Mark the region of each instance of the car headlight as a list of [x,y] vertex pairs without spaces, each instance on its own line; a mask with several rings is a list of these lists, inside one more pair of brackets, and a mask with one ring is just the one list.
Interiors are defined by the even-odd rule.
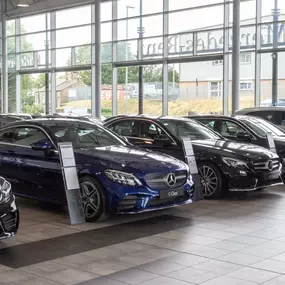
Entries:
[[222,157],[223,162],[230,167],[237,168],[248,168],[247,163],[243,161],[237,159],[224,157],[223,159]]
[[115,170],[106,170],[105,173],[108,178],[113,181],[124,185],[133,186],[141,186],[142,184],[137,177],[136,177],[132,174],[119,171]]
[[0,204],[3,204],[10,200],[11,193],[11,185],[7,180],[2,177],[0,177]]

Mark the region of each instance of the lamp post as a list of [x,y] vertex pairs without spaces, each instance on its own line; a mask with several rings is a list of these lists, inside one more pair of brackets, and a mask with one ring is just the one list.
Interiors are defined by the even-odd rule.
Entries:
[[[125,49],[126,57],[126,61],[128,61],[129,57],[128,40],[128,23],[129,13],[129,9],[133,9],[136,7],[130,6],[126,6],[126,42]],[[128,111],[128,66],[126,66],[125,71],[125,112],[127,115]]]
[[278,97],[278,51],[277,53],[278,45],[278,23],[280,10],[278,8],[278,0],[274,0],[274,9],[272,10],[273,18],[273,45],[272,64],[272,105],[275,106],[277,105]]

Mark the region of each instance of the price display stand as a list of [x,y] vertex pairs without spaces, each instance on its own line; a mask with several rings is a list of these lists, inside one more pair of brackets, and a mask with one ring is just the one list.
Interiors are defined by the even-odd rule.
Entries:
[[199,177],[198,169],[194,152],[192,144],[191,139],[190,137],[182,137],[183,147],[186,160],[188,164],[193,181],[195,184],[195,188],[193,200],[194,202],[197,201],[202,200],[204,199],[202,191],[200,176]]
[[269,148],[272,152],[277,153],[275,144],[272,133],[267,133],[266,137],[267,135],[268,144]]
[[80,188],[78,178],[76,165],[72,143],[58,143],[59,150],[59,154],[61,165],[66,195],[70,220],[71,225],[86,223],[84,212],[82,200],[80,192]]

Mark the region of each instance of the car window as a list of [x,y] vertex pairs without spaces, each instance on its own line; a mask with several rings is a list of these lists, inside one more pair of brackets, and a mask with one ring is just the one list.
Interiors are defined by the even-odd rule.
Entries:
[[74,148],[99,147],[111,146],[116,145],[125,145],[125,143],[118,137],[106,129],[97,125],[85,123],[81,123],[77,124],[57,124],[48,126],[51,131],[54,135],[58,143],[59,142],[72,142]]
[[163,134],[165,134],[165,132],[155,124],[150,122],[144,121],[145,122],[141,122],[140,133],[140,137],[149,139],[153,139],[157,136]]
[[225,137],[237,138],[239,133],[248,133],[248,131],[240,126],[240,125],[234,122],[230,121],[223,120],[222,122],[221,120],[220,133],[221,135]]
[[202,123],[206,126],[212,129],[214,129],[215,121],[216,120],[210,119],[199,119],[198,121]]
[[41,130],[37,128],[28,127],[20,127],[16,129],[14,139],[13,137],[13,142],[18,145],[26,146],[30,146],[35,143],[39,143],[39,142],[44,140],[48,140],[48,139],[44,132]]
[[114,132],[121,136],[132,137],[139,137],[138,130],[135,129],[135,121],[133,120],[121,120],[123,121],[116,122],[110,125],[109,128],[110,129]]
[[192,140],[216,139],[221,139],[221,137],[214,132],[213,132],[208,128],[200,123],[196,122],[192,120],[186,120],[188,119],[183,120],[159,119],[160,122],[163,123],[166,128],[174,135],[180,137],[190,136]]
[[17,129],[13,128],[8,128],[10,129],[6,129],[0,132],[0,142],[7,143],[13,143],[13,139],[15,134],[15,130]]
[[282,114],[281,112],[271,111],[258,111],[256,112],[252,112],[248,115],[251,115],[259,117],[264,119],[277,125],[282,125]]

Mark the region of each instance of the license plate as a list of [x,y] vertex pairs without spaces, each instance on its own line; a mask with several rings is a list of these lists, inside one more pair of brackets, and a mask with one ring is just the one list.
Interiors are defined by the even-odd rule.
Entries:
[[280,177],[280,173],[278,172],[274,172],[276,173],[270,173],[264,176],[264,180],[274,180],[279,178]]
[[184,196],[185,191],[183,190],[185,189],[174,189],[170,190],[160,191],[160,199],[169,199],[173,198],[174,199],[178,197]]

